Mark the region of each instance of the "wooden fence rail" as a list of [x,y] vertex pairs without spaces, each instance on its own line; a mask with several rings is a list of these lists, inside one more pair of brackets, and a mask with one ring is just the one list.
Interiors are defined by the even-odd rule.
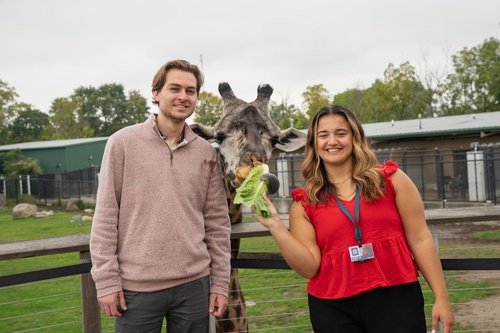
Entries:
[[[7,260],[73,252],[79,252],[80,264],[4,276],[0,276],[0,287],[25,283],[77,274],[81,274],[82,321],[83,333],[100,332],[100,310],[97,302],[95,285],[89,273],[91,267],[89,247],[89,233],[67,236],[0,243],[0,260]],[[436,245],[438,244],[437,229],[441,224],[500,221],[500,206],[490,205],[492,206],[433,209],[425,211],[427,223],[433,232]],[[472,259],[441,259],[442,265],[444,270],[500,270],[500,258],[476,258]],[[272,254],[255,254],[255,257],[248,257],[231,260],[232,267],[239,268],[290,269],[283,259]],[[258,222],[251,222],[232,225],[231,239],[270,236],[269,231]],[[284,224],[289,224],[286,219]]]

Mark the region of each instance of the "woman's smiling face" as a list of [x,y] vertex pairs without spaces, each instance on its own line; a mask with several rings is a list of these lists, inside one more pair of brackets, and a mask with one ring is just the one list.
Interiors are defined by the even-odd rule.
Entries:
[[317,128],[316,145],[316,151],[318,155],[323,161],[324,163],[338,165],[343,163],[352,157],[353,145],[353,134],[350,125],[344,117],[340,115],[326,115],[319,119]]

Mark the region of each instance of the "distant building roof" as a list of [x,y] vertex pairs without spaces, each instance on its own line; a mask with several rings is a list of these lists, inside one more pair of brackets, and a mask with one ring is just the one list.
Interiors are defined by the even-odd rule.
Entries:
[[65,147],[75,145],[85,144],[90,142],[103,141],[108,139],[108,137],[98,137],[94,138],[71,139],[63,140],[42,141],[19,143],[0,146],[0,151],[12,150],[17,149],[23,150],[36,149],[44,149]]
[[[363,124],[363,128],[367,137],[373,140],[384,140],[400,138],[439,136],[473,133],[484,132],[500,132],[500,111],[494,112],[437,117],[405,120],[400,120],[384,122]],[[307,129],[302,131],[307,134]]]
[[500,132],[500,111],[496,112],[492,112],[427,118],[394,121],[375,123],[363,124],[366,136],[372,139],[382,139],[437,136],[443,136],[447,135],[484,132]]

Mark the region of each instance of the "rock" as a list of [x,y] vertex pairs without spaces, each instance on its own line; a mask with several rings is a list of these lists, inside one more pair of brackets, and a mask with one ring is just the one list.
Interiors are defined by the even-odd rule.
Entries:
[[35,205],[24,203],[22,203],[15,206],[12,213],[14,219],[20,219],[35,216],[37,212],[37,206]]
[[84,213],[90,214],[94,212],[93,209],[88,208],[84,210]]
[[68,204],[66,206],[66,212],[75,212],[80,211],[79,207],[73,202],[68,202]]
[[40,218],[48,216],[50,216],[54,215],[53,211],[51,210],[49,211],[45,211],[37,212],[35,216],[35,217]]
[[92,221],[92,217],[90,216],[84,216],[80,219],[82,219],[82,221]]

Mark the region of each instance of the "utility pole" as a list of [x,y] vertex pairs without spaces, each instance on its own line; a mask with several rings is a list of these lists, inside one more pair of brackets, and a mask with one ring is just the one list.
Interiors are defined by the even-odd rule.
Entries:
[[[203,74],[203,58],[201,53],[200,55],[200,69]],[[203,87],[202,86],[201,91],[203,91]]]

